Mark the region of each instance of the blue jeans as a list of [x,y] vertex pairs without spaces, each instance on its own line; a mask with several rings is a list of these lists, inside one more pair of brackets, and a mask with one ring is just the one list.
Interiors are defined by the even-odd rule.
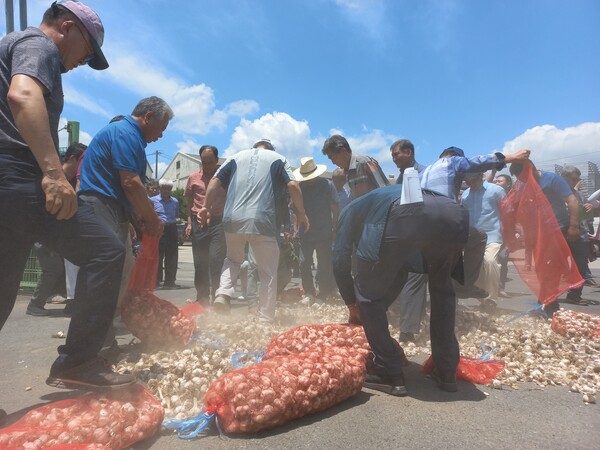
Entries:
[[59,356],[55,365],[66,368],[80,364],[96,357],[101,348],[115,312],[125,253],[124,243],[127,234],[128,220],[123,206],[112,200],[98,195],[78,195],[78,212],[71,219],[59,221],[45,210],[45,196],[41,188],[41,172],[29,150],[8,151],[3,149],[0,153],[0,215],[3,219],[0,223],[0,318],[0,329],[4,324],[14,306],[26,260],[34,242],[39,242],[80,267],[75,293],[76,300],[65,344],[58,348]]

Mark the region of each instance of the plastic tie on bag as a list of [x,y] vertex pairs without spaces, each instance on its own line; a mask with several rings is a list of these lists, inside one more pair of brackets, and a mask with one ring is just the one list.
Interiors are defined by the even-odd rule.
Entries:
[[491,359],[494,353],[496,348],[495,343],[495,341],[492,341],[492,343],[489,352],[482,338],[481,342],[482,354],[483,355],[476,359],[478,359],[483,361],[487,361]]
[[[191,439],[195,438],[205,430],[216,416],[216,407],[209,407],[207,411],[203,411],[198,415],[190,419],[183,420],[179,419],[170,419],[166,420],[162,423],[162,427],[176,431],[179,438],[184,439]],[[222,433],[220,429],[217,424],[220,433]]]
[[536,304],[536,306],[525,311],[518,313],[514,316],[506,321],[504,322],[507,324],[512,322],[528,314],[539,315],[542,317],[547,319],[548,317],[547,313],[543,310],[543,304]]
[[[237,352],[232,355],[231,359],[231,363],[234,368],[238,369],[246,367],[260,362],[264,359],[266,354],[265,351],[255,351],[251,352]],[[249,359],[250,364],[246,363],[239,361],[245,358]]]
[[222,350],[225,346],[225,342],[223,338],[215,334],[205,331],[201,331],[194,334],[190,340],[190,342],[195,341],[208,346],[217,350]]

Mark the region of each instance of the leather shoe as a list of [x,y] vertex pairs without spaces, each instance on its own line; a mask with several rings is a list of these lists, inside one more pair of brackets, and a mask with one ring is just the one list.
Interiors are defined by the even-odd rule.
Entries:
[[130,374],[122,374],[114,372],[105,359],[100,357],[97,357],[84,363],[68,369],[63,369],[55,362],[51,368],[50,374],[45,383],[50,386],[67,389],[87,390],[98,391],[119,389],[135,383],[135,377]]
[[456,380],[456,374],[447,371],[441,372],[437,367],[433,369],[430,375],[432,379],[436,382],[441,390],[448,392],[457,392],[458,388]]
[[26,312],[27,315],[35,316],[40,317],[48,316],[50,315],[50,311],[45,309],[43,306],[39,306],[34,304],[30,302],[27,307]]
[[387,375],[371,374],[367,373],[363,387],[383,392],[395,396],[407,396],[407,391],[405,385],[404,377],[402,374],[396,375]]

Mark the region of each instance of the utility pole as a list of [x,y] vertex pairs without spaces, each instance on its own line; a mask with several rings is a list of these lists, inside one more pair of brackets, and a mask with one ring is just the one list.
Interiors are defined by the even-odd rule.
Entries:
[[77,121],[68,121],[66,127],[66,129],[68,133],[68,145],[70,146],[71,144],[79,142],[79,137],[80,123]]
[[14,13],[13,0],[5,0],[5,9],[6,29],[6,33],[8,34],[14,31]]
[[155,155],[155,168],[154,177],[156,180],[158,176],[157,171],[158,173],[158,158],[159,152],[160,151],[156,150]]
[[21,31],[25,30],[27,27],[27,0],[20,0],[19,4],[20,12],[20,27]]

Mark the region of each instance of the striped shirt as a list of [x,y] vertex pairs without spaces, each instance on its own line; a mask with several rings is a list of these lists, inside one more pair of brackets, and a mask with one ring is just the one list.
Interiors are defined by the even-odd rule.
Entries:
[[347,180],[350,191],[350,197],[353,200],[377,188],[389,185],[389,182],[376,160],[368,156],[360,155],[352,153],[349,167],[346,171]]

